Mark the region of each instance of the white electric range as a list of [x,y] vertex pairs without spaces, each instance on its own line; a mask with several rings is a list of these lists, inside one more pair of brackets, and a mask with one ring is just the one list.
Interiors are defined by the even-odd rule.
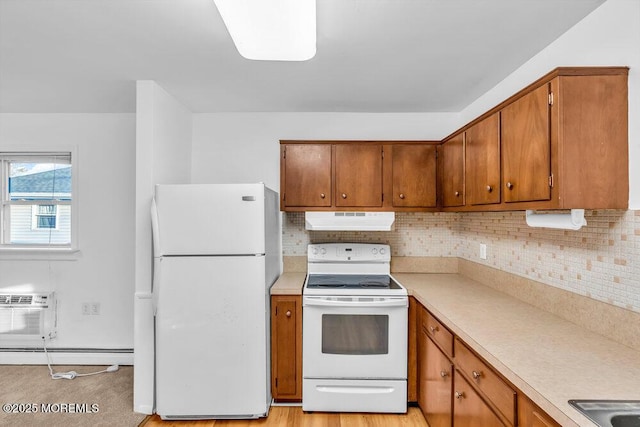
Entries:
[[390,274],[390,249],[389,245],[373,244],[324,243],[308,245],[308,273],[303,290],[303,411],[376,412],[405,413],[407,409],[407,353],[408,331],[408,292]]

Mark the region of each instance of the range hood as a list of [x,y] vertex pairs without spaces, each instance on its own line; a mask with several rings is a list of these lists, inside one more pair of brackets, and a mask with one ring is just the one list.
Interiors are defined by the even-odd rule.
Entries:
[[391,231],[395,218],[395,212],[305,212],[305,227],[307,230],[324,231]]

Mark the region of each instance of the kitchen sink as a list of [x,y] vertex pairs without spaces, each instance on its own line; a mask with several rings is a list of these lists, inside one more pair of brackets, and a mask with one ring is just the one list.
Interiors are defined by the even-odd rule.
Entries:
[[640,427],[640,400],[569,400],[569,403],[600,427]]
[[640,426],[640,414],[633,415],[616,415],[611,417],[611,421],[612,427],[636,427]]

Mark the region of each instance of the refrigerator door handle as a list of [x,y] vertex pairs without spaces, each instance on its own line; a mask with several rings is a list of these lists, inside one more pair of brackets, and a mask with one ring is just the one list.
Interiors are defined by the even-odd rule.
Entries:
[[160,251],[159,231],[158,218],[158,211],[156,202],[154,197],[151,202],[150,211],[151,222],[152,230],[152,238],[153,252],[152,256],[157,257],[161,256]]
[[146,300],[150,299],[152,300],[152,304],[153,310],[155,315],[157,299],[154,293],[142,292],[135,292],[134,296],[136,300]]

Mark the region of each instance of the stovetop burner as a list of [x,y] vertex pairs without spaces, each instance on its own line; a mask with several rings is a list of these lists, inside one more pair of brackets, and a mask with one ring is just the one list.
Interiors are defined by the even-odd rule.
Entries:
[[369,275],[353,274],[349,275],[343,274],[310,274],[308,279],[307,288],[314,289],[340,288],[359,289],[402,289],[389,275]]
[[391,251],[389,245],[379,244],[351,243],[323,243],[319,244],[309,244],[307,252],[307,278],[303,287],[303,295],[314,297],[393,297],[397,296],[406,297],[407,293],[406,289],[396,282],[390,272]]

